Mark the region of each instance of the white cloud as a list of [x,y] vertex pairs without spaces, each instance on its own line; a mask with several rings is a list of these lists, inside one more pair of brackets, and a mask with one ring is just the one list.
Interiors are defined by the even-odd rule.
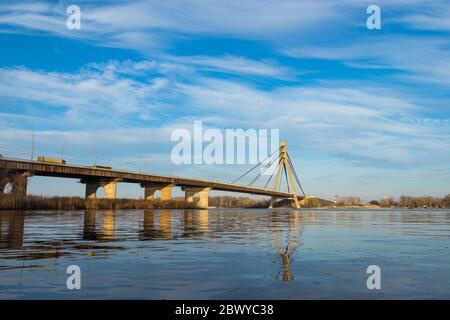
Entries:
[[379,68],[392,69],[407,72],[401,77],[423,81],[439,83],[445,85],[450,84],[450,57],[449,53],[450,45],[450,41],[444,38],[428,37],[415,37],[400,35],[392,35],[388,36],[382,36],[372,39],[368,37],[364,37],[356,42],[340,44],[336,46],[305,46],[286,49],[282,52],[290,56],[300,58],[309,58],[335,60],[345,63],[350,66],[360,68]]
[[104,6],[87,10],[87,18],[100,25],[117,30],[132,29],[161,29],[183,34],[190,33],[218,34],[239,36],[244,35],[266,38],[269,33],[273,35],[311,25],[325,18],[335,16],[335,3],[330,1],[314,2],[302,2],[290,0],[281,2],[268,0],[232,1],[190,0],[188,1],[141,1]]
[[[291,137],[299,136],[309,148],[339,154],[344,157],[353,156],[367,159],[388,161],[392,163],[411,163],[417,161],[424,153],[433,152],[440,156],[449,148],[442,138],[448,136],[448,126],[433,127],[416,121],[421,118],[420,111],[424,108],[408,97],[409,92],[401,92],[378,84],[371,86],[352,83],[321,82],[309,85],[279,86],[271,90],[257,88],[235,80],[220,80],[199,75],[191,65],[196,63],[222,68],[220,60],[193,57],[180,59],[174,63],[154,61],[126,62],[111,61],[105,64],[92,64],[76,73],[64,73],[37,71],[21,68],[0,68],[0,96],[9,99],[32,102],[36,105],[28,107],[28,114],[42,118],[43,123],[49,125],[47,113],[56,121],[50,127],[72,132],[76,127],[80,130],[91,130],[95,128],[113,128],[137,125],[140,120],[153,127],[164,126],[153,113],[170,115],[171,123],[182,121],[189,115],[220,127],[231,127],[278,128]],[[249,66],[256,65],[264,70],[273,70],[268,66],[248,60]],[[140,135],[130,134],[132,140],[140,140]],[[278,77],[278,72],[270,71],[266,73]],[[238,71],[253,73],[253,68]],[[36,119],[28,120],[21,119],[30,123],[36,123]],[[61,110],[55,113],[52,107]]]
[[172,61],[194,67],[198,70],[212,71],[226,73],[244,75],[249,75],[285,79],[291,79],[294,75],[294,70],[281,66],[272,61],[258,61],[242,57],[227,55],[218,57],[206,56],[168,56],[164,56],[170,61]]
[[[276,44],[279,51],[294,57],[327,59],[341,61],[354,68],[386,68],[407,72],[398,76],[419,82],[427,81],[445,85],[450,83],[450,58],[448,54],[450,47],[448,37],[410,32],[394,34],[383,30],[378,37],[364,31],[364,24],[367,14],[359,1],[348,0],[343,2],[329,1],[277,1],[273,0],[229,1],[194,0],[190,1],[156,1],[122,1],[97,5],[89,1],[81,2],[83,26],[82,30],[66,30],[65,25],[66,13],[63,4],[53,5],[47,2],[21,2],[5,5],[0,10],[0,25],[14,27],[9,32],[30,32],[37,31],[77,39],[83,39],[97,45],[136,49],[154,56],[156,48],[159,52],[180,39],[202,36],[227,36],[235,38],[270,41]],[[411,29],[448,31],[448,5],[443,1],[435,1],[431,6],[418,1],[381,1],[384,22],[388,25],[397,25]],[[292,72],[274,63],[224,55],[220,57],[196,56],[171,58],[183,64],[189,64],[212,71],[269,76],[285,79],[293,76]],[[356,32],[360,36],[356,39],[339,36]],[[336,36],[336,27],[341,31]],[[2,32],[9,31],[3,28]]]
[[357,159],[374,160],[377,166],[396,164],[411,164],[428,157],[428,162],[435,161],[439,162],[449,156],[450,143],[442,140],[443,135],[449,140],[449,127],[434,127],[417,124],[412,122],[420,112],[421,107],[409,101],[406,94],[396,94],[389,89],[378,86],[373,88],[360,86],[344,87],[334,84],[278,88],[271,91],[264,91],[234,82],[219,80],[204,79],[195,85],[180,85],[181,89],[186,95],[190,106],[203,111],[210,121],[221,127],[235,127],[241,125],[248,127],[261,127],[280,128],[282,134],[287,136],[298,145],[297,138],[310,150],[318,150],[346,158],[351,157]]
[[128,114],[137,114],[148,111],[152,98],[156,92],[164,90],[169,82],[166,78],[155,77],[142,81],[138,81],[131,78],[121,77],[107,69],[101,71],[86,69],[76,73],[67,73],[35,71],[24,68],[2,68],[0,72],[0,97],[32,101],[49,106],[60,108],[59,112],[64,112],[73,120],[82,121],[96,117],[99,123],[111,122],[111,117],[122,117]]
[[[111,3],[106,2],[96,5],[89,1],[80,1],[82,24],[81,30],[67,30],[65,23],[67,17],[63,3],[52,5],[48,2],[35,3],[26,1],[0,7],[0,25],[17,28],[25,33],[36,32],[48,33],[70,38],[87,40],[96,45],[135,49],[145,51],[164,48],[170,42],[179,37],[198,35],[214,35],[258,39],[277,39],[284,33],[311,32],[311,27],[320,23],[325,19],[338,19],[335,2],[328,1],[320,2],[302,2],[291,0],[281,2],[272,0],[228,1],[194,0],[185,1],[179,0],[166,1],[152,0],[131,2],[122,1]],[[17,32],[13,28],[10,32]]]
[[396,76],[416,82],[431,82],[446,86],[450,81],[449,38],[438,34],[414,33],[416,29],[448,32],[448,6],[445,1],[434,1],[432,5],[417,1],[380,1],[385,26],[398,26],[409,31],[394,33],[382,29],[379,35],[365,32],[364,22],[367,17],[364,6],[358,1],[278,1],[274,0],[224,1],[199,0],[185,1],[180,0],[156,1],[125,1],[96,3],[82,0],[79,4],[82,10],[82,30],[68,30],[65,26],[66,15],[64,3],[36,2],[25,1],[3,5],[0,9],[0,24],[2,32],[49,33],[64,37],[84,40],[96,45],[135,49],[149,56],[155,56],[157,50],[159,56],[177,64],[214,71],[289,79],[298,75],[275,62],[251,60],[247,58],[225,55],[217,57],[203,56],[175,57],[162,53],[167,48],[176,44],[178,40],[205,36],[226,37],[255,40],[263,40],[276,44],[278,51],[297,58],[317,58],[341,61],[351,68],[390,69],[400,71]]
[[450,16],[449,5],[447,1],[433,1],[430,3],[421,3],[425,4],[419,8],[421,9],[414,12],[408,12],[408,13],[396,20],[401,23],[403,22],[407,23],[410,28],[418,30],[424,30],[441,31],[446,32],[450,31]]
[[[379,85],[370,86],[353,83],[324,82],[303,86],[280,86],[271,90],[260,89],[238,81],[214,79],[197,74],[191,69],[180,64],[159,63],[154,61],[118,62],[113,61],[107,64],[94,64],[76,73],[59,73],[13,68],[0,69],[0,97],[31,103],[26,113],[36,118],[27,120],[18,112],[16,122],[41,123],[36,117],[56,132],[67,132],[79,141],[84,141],[82,131],[104,130],[108,136],[111,129],[139,126],[139,121],[145,121],[146,125],[156,128],[176,123],[188,123],[195,118],[203,120],[207,124],[224,128],[229,127],[277,128],[295,141],[301,136],[301,142],[310,149],[336,154],[342,157],[354,157],[371,161],[387,161],[394,164],[417,162],[424,156],[434,153],[437,162],[449,149],[449,126],[430,126],[429,122],[419,123],[421,106],[408,97],[408,92],[398,92],[388,87]],[[133,129],[128,129],[119,134],[119,139],[141,140],[144,133],[133,133]],[[170,119],[163,123],[152,115],[156,113],[170,115]],[[3,112],[14,122],[14,113]],[[49,123],[49,118],[53,119],[55,123]],[[62,113],[51,109],[58,108]],[[101,136],[101,131],[95,135]]]
[[[44,1],[39,2],[23,1],[3,5],[0,9],[0,24],[15,26],[21,28],[46,32],[71,37],[77,37],[95,40],[99,44],[109,43],[110,45],[127,46],[131,48],[152,48],[163,44],[168,36],[205,35],[228,36],[251,39],[267,39],[278,43],[292,40],[293,36],[302,40],[313,37],[322,31],[327,30],[331,32],[329,36],[333,37],[332,31],[338,28],[345,30],[358,26],[364,26],[367,15],[365,11],[366,6],[359,1],[349,0],[340,1],[328,0],[319,1],[273,0],[224,1],[218,0],[172,0],[166,1],[149,0],[145,1],[120,1],[95,3],[91,1],[78,1],[77,4],[82,8],[83,32],[68,32],[65,28],[66,13],[64,3],[54,4]],[[448,30],[448,5],[445,0],[435,1],[431,4],[421,1],[379,1],[383,14],[387,16],[387,21],[392,24],[404,23],[411,28],[418,29]]]

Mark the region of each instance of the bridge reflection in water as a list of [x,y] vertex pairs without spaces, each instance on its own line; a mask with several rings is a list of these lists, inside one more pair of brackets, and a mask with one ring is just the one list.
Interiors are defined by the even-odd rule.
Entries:
[[299,212],[294,211],[290,213],[289,218],[288,230],[284,235],[280,226],[280,222],[276,220],[271,220],[271,229],[274,236],[274,243],[276,252],[278,253],[281,259],[282,267],[282,273],[277,277],[284,281],[291,281],[294,277],[291,270],[291,266],[292,262],[291,257],[296,250],[299,246],[298,236],[299,234],[298,230],[299,220]]
[[[218,238],[221,232],[231,233],[244,228],[256,228],[257,224],[243,226],[237,219],[229,220],[222,216],[214,216],[221,221],[215,221],[210,228],[210,215],[208,210],[150,210],[136,211],[133,215],[134,224],[138,223],[141,227],[126,229],[132,225],[122,226],[118,233],[118,226],[122,225],[117,221],[127,219],[123,215],[124,211],[106,210],[99,211],[93,210],[85,210],[83,214],[81,236],[73,239],[57,239],[45,241],[40,241],[39,246],[35,246],[31,243],[29,249],[24,240],[24,230],[27,224],[34,225],[36,218],[33,213],[27,214],[23,212],[13,211],[0,212],[0,250],[17,249],[17,254],[23,259],[30,260],[52,258],[70,254],[62,252],[70,247],[71,252],[78,250],[88,249],[88,256],[95,255],[94,249],[108,250],[108,247],[95,245],[95,243],[108,243],[125,241],[127,237],[132,241],[176,240],[202,237],[210,242],[214,238]],[[299,212],[293,211],[282,216],[269,212],[267,228],[271,231],[273,244],[272,248],[273,258],[278,257],[276,262],[280,267],[279,272],[274,275],[275,278],[285,281],[291,281],[294,277],[291,270],[292,262],[292,254],[296,251],[300,244],[298,240],[300,217]],[[54,213],[58,215],[73,214],[75,213]],[[41,214],[48,218],[52,213]],[[115,251],[121,247],[113,247]],[[262,218],[267,216],[261,213]],[[54,227],[59,227],[57,222]],[[258,246],[254,246],[256,252]],[[24,251],[19,250],[26,247]],[[140,217],[140,221],[135,221]]]
[[0,242],[2,245],[5,244],[6,248],[13,249],[22,247],[23,243],[24,232],[25,218],[25,212],[0,212]]

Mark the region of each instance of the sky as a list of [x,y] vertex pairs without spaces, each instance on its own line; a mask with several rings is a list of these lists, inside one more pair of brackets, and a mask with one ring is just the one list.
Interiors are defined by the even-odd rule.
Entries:
[[[349,0],[338,1],[248,0],[243,1],[187,0],[149,1],[0,1],[0,152],[3,156],[31,159],[33,131],[35,144],[32,154],[62,157],[70,163],[90,165],[95,162],[122,169],[226,181],[232,181],[248,169],[251,165],[174,165],[171,160],[171,133],[178,128],[192,129],[194,121],[202,121],[207,128],[279,129],[307,194],[333,199],[335,195],[356,195],[365,200],[405,194],[442,196],[450,192],[450,13],[448,1],[393,0],[376,2]],[[32,177],[29,184],[29,193],[48,195],[83,195],[83,185],[72,180]],[[367,29],[367,6],[377,4],[381,10],[381,29]],[[79,6],[81,13],[81,29],[68,29],[66,8],[73,4]],[[137,186],[120,184],[119,197],[140,197],[143,191]]]

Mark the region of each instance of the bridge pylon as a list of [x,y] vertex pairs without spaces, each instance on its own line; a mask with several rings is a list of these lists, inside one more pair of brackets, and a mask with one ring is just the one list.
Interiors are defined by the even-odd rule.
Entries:
[[[279,191],[279,184],[281,177],[283,171],[286,177],[286,182],[288,189],[292,194],[292,198],[291,199],[294,203],[296,208],[301,208],[300,203],[298,199],[297,191],[294,180],[294,177],[301,191],[304,196],[304,193],[297,175],[287,152],[286,144],[286,140],[280,140],[280,144],[279,153],[278,163],[276,169],[276,173],[273,187],[273,191]],[[272,208],[275,200],[274,197],[272,197],[269,204],[269,208]]]

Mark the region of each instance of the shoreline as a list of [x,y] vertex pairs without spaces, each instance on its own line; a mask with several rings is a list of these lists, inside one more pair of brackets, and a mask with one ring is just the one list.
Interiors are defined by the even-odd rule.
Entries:
[[[0,211],[52,211],[65,210],[69,211],[84,210],[128,210],[169,209],[203,209],[186,205],[184,197],[176,197],[169,201],[163,202],[158,198],[152,201],[141,199],[86,199],[79,197],[47,197],[30,195],[25,197],[0,197]],[[328,203],[321,206],[319,201],[298,209],[283,205],[272,208],[272,210],[287,209],[303,211],[385,211],[448,211],[450,208],[412,208],[396,206],[383,207],[378,205],[363,205],[359,206],[351,205],[343,205],[333,206]],[[210,205],[207,209],[268,209],[269,205],[269,200],[257,200],[244,197],[216,196],[210,198]]]

